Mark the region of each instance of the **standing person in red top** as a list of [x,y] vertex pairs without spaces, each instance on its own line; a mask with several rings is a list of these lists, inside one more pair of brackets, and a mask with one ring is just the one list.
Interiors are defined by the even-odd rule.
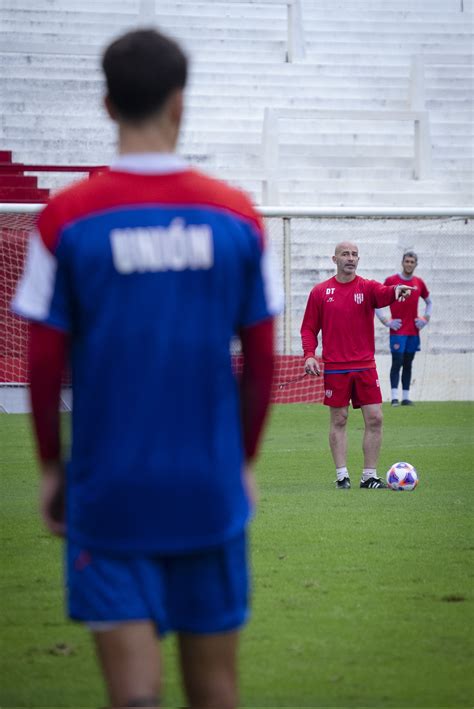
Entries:
[[[430,320],[432,309],[432,302],[427,286],[422,279],[413,275],[418,263],[417,253],[408,250],[402,257],[402,272],[388,277],[384,281],[385,285],[392,285],[403,281],[414,288],[413,296],[406,302],[393,302],[390,307],[390,317],[386,317],[382,309],[376,309],[376,315],[383,324],[390,329],[390,347],[392,355],[392,364],[390,372],[391,392],[391,406],[399,406],[398,391],[401,369],[402,391],[402,405],[414,405],[409,396],[409,392],[412,373],[412,365],[416,352],[420,350],[420,330],[426,326]],[[418,316],[418,305],[420,297],[424,299],[426,305],[423,316]]]
[[325,405],[330,406],[330,423],[329,442],[336,469],[336,488],[348,490],[351,486],[347,463],[347,434],[346,430],[349,402],[355,408],[361,408],[365,425],[363,441],[364,465],[360,484],[360,488],[371,489],[385,488],[385,484],[377,475],[377,465],[382,437],[382,400],[374,356],[374,310],[389,305],[396,300],[403,300],[410,295],[412,288],[403,284],[388,286],[356,276],[359,259],[358,247],[349,241],[337,244],[332,259],[338,269],[336,275],[313,288],[309,296],[301,328],[301,333],[305,362],[305,371],[311,375],[320,375],[320,368],[315,353],[320,331],[323,339],[322,359],[324,364]]

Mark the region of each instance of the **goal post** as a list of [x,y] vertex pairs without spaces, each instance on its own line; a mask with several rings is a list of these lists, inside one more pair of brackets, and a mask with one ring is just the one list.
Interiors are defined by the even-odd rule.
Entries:
[[[268,238],[276,255],[285,292],[285,308],[277,323],[277,358],[272,399],[276,403],[321,402],[323,395],[322,377],[304,376],[299,330],[308,294],[313,286],[335,274],[331,258],[336,243],[346,240],[358,243],[361,258],[358,274],[380,281],[399,270],[403,252],[408,249],[416,251],[420,259],[416,273],[425,280],[433,300],[433,315],[429,326],[421,332],[422,350],[415,357],[412,386],[415,400],[468,400],[474,398],[473,383],[474,320],[472,313],[473,280],[470,267],[474,254],[474,208],[418,209],[335,208],[324,209],[261,207],[260,211],[265,221]],[[27,324],[10,311],[10,304],[23,266],[28,236],[33,228],[42,204],[0,204],[0,411],[22,411],[26,406],[25,386],[27,381]],[[384,400],[390,399],[389,380],[390,359],[387,329],[376,320],[376,358]],[[237,343],[233,348],[235,370],[239,371],[241,362]]]

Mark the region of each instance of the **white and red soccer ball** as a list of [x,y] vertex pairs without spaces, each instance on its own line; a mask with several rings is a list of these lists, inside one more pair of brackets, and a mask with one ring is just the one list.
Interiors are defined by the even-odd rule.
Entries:
[[415,467],[409,463],[405,462],[397,462],[391,466],[386,475],[388,487],[393,490],[406,491],[411,491],[415,489],[418,483],[418,476]]

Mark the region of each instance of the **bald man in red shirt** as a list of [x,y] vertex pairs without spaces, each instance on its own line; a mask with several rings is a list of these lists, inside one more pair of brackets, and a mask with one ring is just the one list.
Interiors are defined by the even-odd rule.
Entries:
[[404,300],[410,295],[412,288],[402,283],[386,286],[356,275],[359,259],[358,246],[350,242],[342,242],[336,245],[333,260],[337,269],[336,275],[313,288],[309,295],[301,329],[306,374],[320,376],[320,366],[315,355],[320,331],[323,339],[322,359],[324,366],[325,405],[330,406],[330,423],[329,442],[336,469],[336,488],[349,490],[351,486],[347,463],[347,433],[346,428],[350,401],[354,408],[361,408],[365,426],[363,441],[364,463],[360,487],[367,489],[379,489],[387,487],[377,475],[377,465],[382,439],[382,399],[375,361],[374,314],[375,309],[387,306],[396,300]]

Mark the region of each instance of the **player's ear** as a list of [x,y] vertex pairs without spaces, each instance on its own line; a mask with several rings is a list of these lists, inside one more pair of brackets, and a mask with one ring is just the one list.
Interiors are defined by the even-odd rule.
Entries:
[[103,102],[107,113],[110,118],[115,121],[117,120],[117,112],[109,96],[105,95]]
[[168,103],[168,107],[169,115],[171,120],[175,125],[179,126],[181,123],[184,107],[184,94],[182,89],[177,89],[169,96]]
[[333,263],[337,263],[337,260],[336,255],[333,255],[332,258]]

